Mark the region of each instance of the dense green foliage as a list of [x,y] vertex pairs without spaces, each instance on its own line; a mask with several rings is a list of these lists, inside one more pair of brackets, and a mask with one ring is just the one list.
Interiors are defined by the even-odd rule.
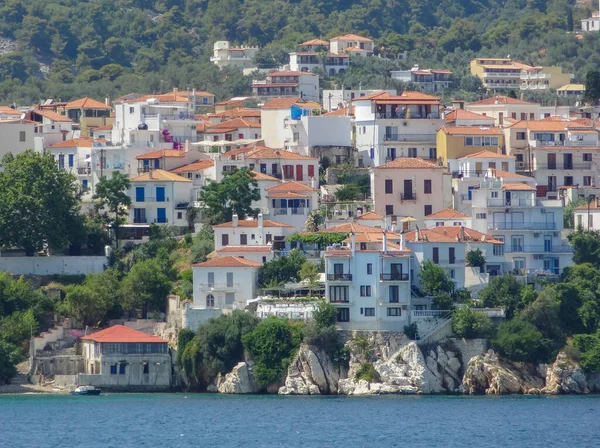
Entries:
[[372,362],[362,362],[356,372],[355,377],[356,382],[360,380],[365,380],[369,382],[380,382],[381,380],[379,373],[376,370]]
[[128,176],[115,171],[110,178],[102,177],[96,187],[96,191],[93,197],[95,201],[95,207],[98,212],[101,212],[101,216],[105,225],[110,226],[113,230],[115,241],[115,247],[118,248],[118,234],[120,225],[124,223],[128,214],[128,209],[131,204],[131,199],[127,190],[132,186]]
[[515,318],[499,325],[495,338],[492,341],[492,346],[497,350],[500,355],[513,361],[522,362],[548,362],[552,360],[552,352],[550,348],[550,341],[544,338],[542,333],[532,324],[520,318]]
[[568,235],[568,239],[570,243],[574,248],[574,255],[573,260],[575,264],[591,263],[600,268],[600,232],[593,230],[579,230]]
[[490,318],[482,312],[469,308],[456,309],[452,317],[452,329],[454,334],[458,337],[470,339],[475,338],[484,338],[489,337],[492,333],[492,324]]
[[192,241],[191,254],[191,263],[200,263],[206,261],[209,254],[214,251],[214,232],[212,226],[205,224]]
[[596,373],[600,372],[600,329],[594,334],[583,334],[575,336],[572,341],[572,346],[578,350],[582,368],[589,373]]
[[8,383],[16,375],[17,371],[15,366],[23,360],[22,352],[12,344],[0,339],[0,385]]
[[181,367],[183,367],[183,355],[186,348],[189,343],[194,339],[195,333],[191,330],[184,328],[182,328],[179,332],[177,336],[178,337],[177,342],[177,364]]
[[335,193],[336,200],[341,202],[358,200],[361,196],[361,192],[359,187],[354,184],[349,184],[341,186]]
[[324,249],[329,245],[342,243],[349,235],[345,233],[332,232],[334,233],[296,233],[286,238],[286,241],[291,242],[296,242],[308,245],[316,245],[320,249]]
[[526,286],[511,275],[505,275],[494,278],[486,288],[480,292],[479,299],[484,307],[504,307],[506,311],[506,315],[509,319],[513,317],[515,313],[523,309],[535,299],[535,293],[530,286]]
[[286,282],[295,282],[300,280],[300,271],[303,265],[306,261],[306,256],[297,250],[293,250],[288,254],[265,263],[259,272],[258,283],[264,287],[275,287],[276,285],[280,285]]
[[452,292],[454,288],[454,285],[447,272],[445,269],[429,260],[425,260],[421,265],[420,281],[423,288],[429,295],[437,296],[445,293],[448,294]]
[[466,255],[466,261],[469,267],[477,267],[481,268],[485,266],[485,258],[482,253],[481,249],[477,248],[478,249],[470,250]]
[[302,323],[271,317],[269,317],[258,324],[254,330],[243,337],[244,345],[255,360],[254,375],[260,387],[265,388],[272,383],[276,383],[282,380],[291,359],[302,340]]

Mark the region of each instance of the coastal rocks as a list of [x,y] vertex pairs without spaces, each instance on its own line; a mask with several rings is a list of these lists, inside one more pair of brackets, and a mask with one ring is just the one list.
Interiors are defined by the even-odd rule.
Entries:
[[[555,362],[548,367],[546,377],[546,385],[540,392],[553,395],[562,394],[586,394],[590,392],[587,379],[580,366],[576,363],[570,360],[566,353],[560,352],[557,357]],[[590,377],[593,390],[596,388],[594,379]]]
[[529,393],[538,393],[544,386],[544,380],[538,371],[532,372],[531,366],[509,363],[501,361],[493,350],[490,350],[483,355],[477,356],[471,359],[468,364],[462,382],[461,391],[466,394],[482,394],[495,395]]
[[217,392],[225,394],[250,394],[260,392],[252,373],[251,364],[244,362],[240,362],[235,366],[231,372],[223,376],[219,375],[216,386]]
[[289,367],[287,376],[284,385],[277,391],[281,395],[309,395],[332,394],[338,393],[338,384],[341,376],[345,376],[345,372],[341,371],[333,365],[329,357],[326,353],[314,347],[305,345],[301,345],[296,356]]

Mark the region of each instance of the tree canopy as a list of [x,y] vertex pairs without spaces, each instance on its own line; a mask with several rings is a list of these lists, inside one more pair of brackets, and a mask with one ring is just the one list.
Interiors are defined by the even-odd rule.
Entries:
[[113,229],[115,241],[115,245],[118,249],[118,231],[119,227],[125,220],[128,214],[127,210],[131,204],[131,199],[126,191],[131,187],[131,183],[127,175],[122,174],[115,170],[110,178],[102,177],[96,187],[96,191],[93,197],[96,210],[102,213],[103,221]]

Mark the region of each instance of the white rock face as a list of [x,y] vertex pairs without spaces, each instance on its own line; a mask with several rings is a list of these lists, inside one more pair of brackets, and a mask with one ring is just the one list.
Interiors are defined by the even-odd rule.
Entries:
[[[571,362],[565,352],[560,352],[557,357],[555,362],[548,367],[546,377],[546,385],[541,392],[548,394],[586,394],[590,392],[587,379],[580,366],[577,363]],[[595,384],[591,385],[595,390]],[[590,383],[594,383],[593,379]]]
[[288,373],[284,385],[277,391],[281,395],[305,395],[338,394],[338,383],[340,379],[340,372],[345,376],[345,372],[341,372],[335,368],[326,353],[314,347],[305,345],[301,345],[295,358],[288,369]]
[[251,366],[245,362],[240,362],[235,366],[231,372],[222,377],[217,380],[217,389],[219,393],[230,394],[246,394],[257,393],[259,389],[252,374]]

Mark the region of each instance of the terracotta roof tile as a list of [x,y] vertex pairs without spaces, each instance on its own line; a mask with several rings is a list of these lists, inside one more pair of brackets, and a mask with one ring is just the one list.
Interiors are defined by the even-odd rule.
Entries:
[[276,178],[267,174],[255,171],[251,171],[254,175],[254,179],[258,181],[275,181],[279,182],[279,179]]
[[55,122],[72,122],[72,120],[67,117],[63,115],[61,115],[51,110],[46,110],[37,109],[32,111],[32,113],[42,116],[51,120]]
[[291,192],[295,191],[296,192],[301,191],[308,192],[319,191],[312,187],[296,181],[287,181],[271,187],[266,190],[268,192],[276,192],[280,191]]
[[274,192],[267,192],[266,196],[269,198],[298,198],[302,199],[310,197],[305,193],[301,193],[289,191],[276,191]]
[[486,116],[472,112],[467,111],[463,109],[455,109],[455,110],[446,115],[445,118],[446,123],[453,122],[457,120],[482,120],[489,121],[493,123],[496,120],[492,117]]
[[368,212],[363,214],[362,214],[355,219],[358,220],[382,220],[383,218],[383,216],[378,214],[374,212]]
[[329,42],[319,39],[314,39],[298,44],[298,46],[316,46],[314,45],[323,46],[329,46]]
[[473,243],[486,243],[503,244],[503,242],[488,235],[467,227],[455,226],[440,226],[430,229],[432,232],[451,237],[456,241],[457,238],[463,241]]
[[467,104],[476,106],[483,105],[508,104],[517,105],[535,105],[536,103],[526,101],[499,95],[494,97],[488,98],[482,100],[469,103]]
[[516,178],[521,179],[534,180],[534,178],[527,176],[522,175],[498,169],[491,169],[493,175],[497,178]]
[[425,216],[426,219],[458,219],[471,218],[471,216],[464,213],[459,212],[451,208],[447,208],[441,211]]
[[65,105],[65,109],[95,109],[112,110],[111,106],[104,103],[88,97],[87,97],[69,102]]
[[204,160],[199,160],[186,165],[184,165],[175,169],[171,170],[172,173],[177,173],[188,172],[201,171],[214,166],[214,162],[209,159],[202,159]]
[[108,328],[92,334],[90,335],[81,337],[82,340],[88,340],[103,343],[166,343],[168,342],[156,336],[154,336],[120,325],[115,325]]
[[165,157],[185,157],[185,150],[165,149],[160,149],[162,150],[157,150],[146,153],[136,156],[136,160],[148,160],[159,159]]
[[[179,92],[170,92],[172,93],[159,94],[155,95],[151,94],[142,95],[132,98],[123,100],[123,102],[128,103],[135,103],[146,102],[151,99],[156,99],[160,102],[183,102],[188,103],[192,101],[184,94],[184,95],[179,94]],[[203,96],[214,95],[210,94],[206,95],[201,95]]]
[[63,141],[47,147],[51,149],[60,148],[86,147],[92,148],[94,140],[90,138],[76,138],[64,141]]
[[450,135],[493,135],[502,136],[503,134],[502,130],[499,128],[491,126],[488,127],[484,126],[444,126],[440,131]]
[[212,125],[206,126],[205,133],[209,134],[214,133],[222,133],[227,131],[232,130],[243,128],[261,128],[261,124],[257,122],[253,121],[248,121],[242,118],[233,118],[235,119],[225,121]]
[[93,129],[94,133],[96,131],[109,131],[113,129],[113,125],[112,124],[110,125],[95,127]]
[[248,252],[252,253],[253,252],[269,252],[272,250],[272,246],[268,245],[256,245],[258,246],[250,245],[245,245],[243,246],[226,246],[219,249],[215,252],[222,252],[226,253],[231,252],[240,252],[244,253]]
[[433,163],[420,158],[412,158],[402,157],[394,160],[383,165],[375,167],[375,169],[444,169]]
[[19,118],[22,114],[22,112],[7,106],[0,106],[0,114],[18,116]]
[[353,233],[357,234],[362,233],[375,233],[373,232],[381,233],[382,230],[378,228],[366,226],[354,223],[345,223],[327,229],[323,229],[318,231],[317,233]]
[[317,103],[312,101],[308,101],[298,98],[273,98],[268,101],[263,105],[262,109],[283,109],[290,108],[293,104],[304,108],[313,109],[321,109],[321,105]]
[[131,179],[131,182],[143,182],[156,181],[179,182],[192,182],[192,180],[183,177],[171,172],[158,169],[154,169]]
[[523,183],[504,183],[502,188],[504,189],[502,190],[515,191],[536,191],[536,188],[535,188]]
[[243,268],[252,267],[257,268],[262,266],[264,264],[236,256],[226,256],[212,259],[202,263],[191,265],[194,267],[225,267],[232,268],[239,267]]
[[336,110],[323,114],[323,116],[354,116],[354,110],[355,110],[354,106],[350,106],[350,112],[348,112],[348,108],[340,108]]
[[369,38],[350,33],[343,35],[334,37],[330,39],[330,41],[347,40],[363,42],[373,42],[373,40]]
[[[279,159],[302,160],[318,160],[318,159],[302,155],[281,149],[275,149],[262,146],[256,146],[254,150],[247,152],[246,157],[253,159]],[[225,155],[229,154],[226,151]]]
[[459,160],[465,159],[476,158],[498,158],[511,159],[515,159],[515,157],[490,151],[488,150],[483,150],[472,154],[459,158]]
[[[287,224],[274,221],[270,220],[263,220],[263,227],[270,227],[289,228],[294,227]],[[258,220],[238,220],[238,227],[244,227],[249,228],[258,227]],[[228,222],[222,224],[214,225],[213,228],[233,228],[233,222]]]
[[209,115],[212,117],[238,117],[242,118],[247,117],[256,117],[261,118],[261,113],[259,109],[239,108],[234,108],[232,109]]

